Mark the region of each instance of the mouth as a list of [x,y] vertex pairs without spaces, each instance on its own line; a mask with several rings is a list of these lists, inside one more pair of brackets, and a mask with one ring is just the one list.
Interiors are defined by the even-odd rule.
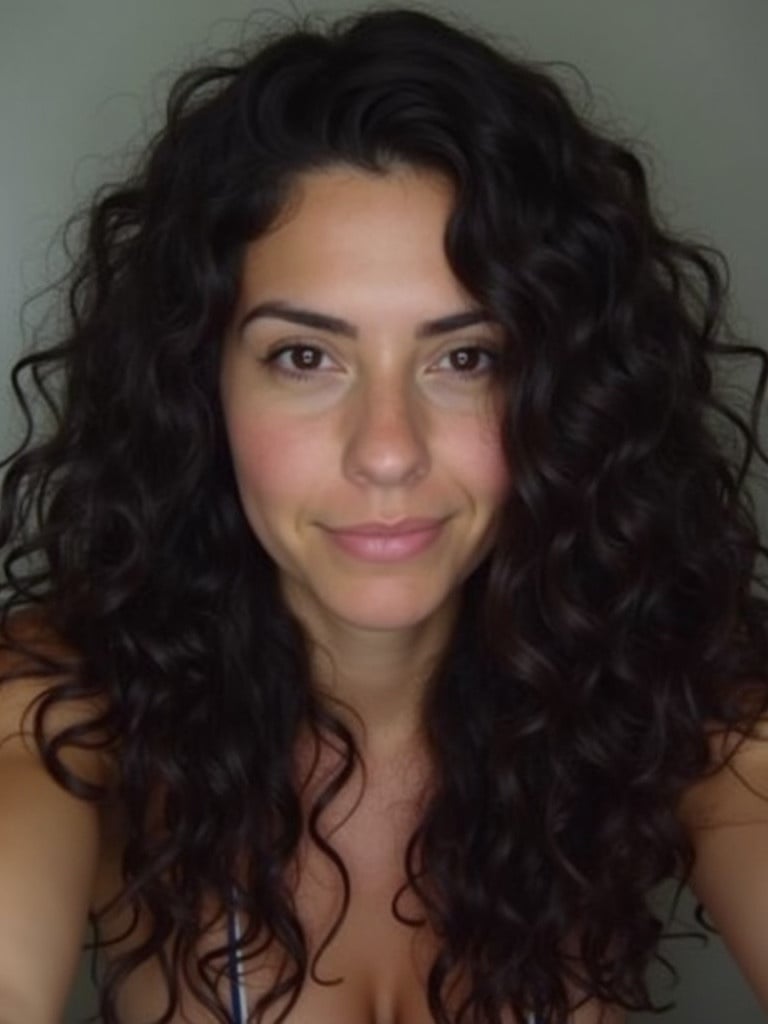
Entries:
[[447,519],[407,519],[394,523],[375,522],[361,523],[339,529],[330,529],[326,531],[333,544],[346,554],[363,561],[384,563],[402,561],[414,558],[429,549],[442,534]]

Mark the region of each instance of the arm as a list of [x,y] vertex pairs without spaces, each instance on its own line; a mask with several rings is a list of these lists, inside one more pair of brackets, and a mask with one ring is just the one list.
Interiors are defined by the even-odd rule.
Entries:
[[[0,1024],[58,1024],[79,959],[99,849],[99,825],[97,808],[68,794],[48,775],[30,741],[19,734],[24,711],[40,686],[19,681],[0,686]],[[68,760],[74,770],[81,768],[94,779],[93,765],[78,764],[74,757]]]
[[[768,1012],[768,730],[763,725],[762,734],[749,739],[738,749],[731,760],[715,774],[696,784],[685,796],[681,806],[681,817],[693,841],[696,857],[691,882],[693,890],[722,936],[764,1009]],[[727,739],[719,733],[712,747],[716,763],[721,763],[727,751]]]

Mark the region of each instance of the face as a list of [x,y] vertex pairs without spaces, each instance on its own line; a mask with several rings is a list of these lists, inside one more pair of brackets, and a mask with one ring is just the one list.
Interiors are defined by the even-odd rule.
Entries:
[[315,636],[338,630],[420,630],[451,619],[464,581],[492,547],[499,508],[509,484],[498,438],[499,385],[493,368],[502,344],[500,329],[488,320],[453,275],[444,255],[443,236],[453,199],[451,186],[436,175],[404,169],[380,176],[342,167],[305,174],[278,225],[247,249],[238,308],[224,346],[221,377],[223,411],[242,505],[256,536],[277,565],[285,598]]

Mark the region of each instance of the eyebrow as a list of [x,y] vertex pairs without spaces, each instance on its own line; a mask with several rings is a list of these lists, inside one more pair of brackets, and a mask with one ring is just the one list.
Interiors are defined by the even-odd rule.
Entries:
[[[238,333],[242,334],[246,327],[256,320],[264,318],[277,319],[308,328],[325,331],[354,339],[359,338],[359,332],[353,324],[343,319],[313,310],[297,307],[282,301],[266,301],[254,307],[245,314],[238,325]],[[423,322],[417,327],[416,338],[426,339],[466,328],[476,324],[493,322],[493,318],[485,311],[478,309],[470,309]]]

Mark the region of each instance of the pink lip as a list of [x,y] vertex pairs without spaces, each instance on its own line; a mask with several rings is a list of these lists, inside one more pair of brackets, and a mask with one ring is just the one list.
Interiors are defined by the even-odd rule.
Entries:
[[332,529],[327,531],[333,542],[346,553],[360,559],[373,562],[393,562],[407,559],[421,553],[432,545],[441,533],[445,520],[427,519],[408,519],[393,523],[362,523],[340,529]]

